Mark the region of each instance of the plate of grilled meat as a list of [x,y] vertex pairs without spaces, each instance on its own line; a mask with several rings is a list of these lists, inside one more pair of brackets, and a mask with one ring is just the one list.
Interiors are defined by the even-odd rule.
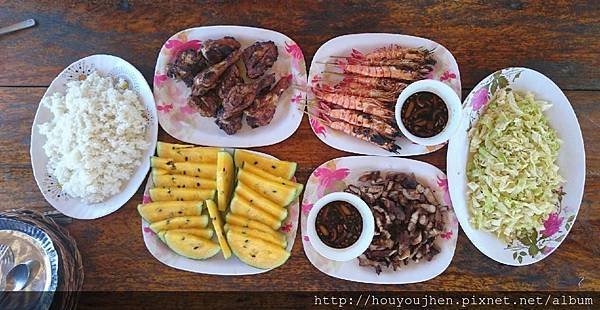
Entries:
[[282,141],[294,133],[302,120],[306,83],[306,68],[303,54],[299,46],[287,36],[271,30],[237,26],[209,26],[186,29],[172,36],[162,47],[156,64],[154,80],[154,91],[160,124],[165,131],[179,140],[195,144],[224,147],[251,147],[271,145]]
[[445,143],[432,146],[419,145],[403,137],[394,118],[394,110],[398,96],[410,84],[419,80],[431,79],[438,80],[450,86],[460,98],[461,92],[460,74],[455,58],[445,47],[429,39],[398,34],[376,33],[365,33],[340,36],[330,40],[320,47],[313,58],[308,78],[309,84],[306,107],[311,127],[316,135],[325,143],[332,147],[345,151],[368,155],[397,156],[409,156],[429,153],[442,148]]

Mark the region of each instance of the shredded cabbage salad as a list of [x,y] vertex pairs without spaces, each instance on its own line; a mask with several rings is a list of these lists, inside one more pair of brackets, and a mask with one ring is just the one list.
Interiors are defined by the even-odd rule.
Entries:
[[469,158],[467,169],[470,221],[476,228],[494,233],[503,241],[509,243],[515,239],[520,240],[534,230],[539,231],[543,226],[543,222],[551,213],[556,211],[560,200],[559,187],[563,180],[559,173],[559,168],[556,162],[561,142],[542,112],[551,106],[547,102],[535,100],[532,94],[521,95],[510,90],[500,89],[494,96],[474,127],[469,132]]

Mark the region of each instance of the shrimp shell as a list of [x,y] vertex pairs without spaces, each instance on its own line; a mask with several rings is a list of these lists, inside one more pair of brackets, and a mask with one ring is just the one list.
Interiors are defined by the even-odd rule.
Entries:
[[353,65],[347,65],[343,67],[345,72],[355,74],[372,77],[377,77],[388,78],[406,81],[412,81],[417,80],[422,78],[423,74],[425,74],[428,72],[402,70],[392,66],[375,66]]
[[328,117],[346,122],[355,125],[363,127],[369,128],[384,136],[391,138],[399,136],[400,131],[380,118],[367,114],[352,110],[344,109],[334,109],[336,108],[326,111]]
[[382,148],[391,152],[397,153],[400,148],[394,141],[383,136],[377,133],[370,129],[354,125],[341,121],[329,121],[326,125],[335,130],[341,131],[351,136],[377,145]]
[[372,98],[365,98],[356,96],[325,92],[317,88],[313,88],[313,92],[318,99],[326,102],[340,106],[346,109],[355,110],[363,112],[386,119],[392,119],[394,116],[394,112],[388,109],[384,103]]
[[357,96],[364,97],[374,98],[381,101],[386,102],[396,102],[398,96],[401,91],[387,91],[375,88],[368,85],[361,84],[357,82],[343,82],[335,86],[334,91],[338,93]]
[[357,75],[346,75],[341,83],[343,84],[347,83],[354,82],[371,87],[399,94],[407,85],[407,83],[402,82],[392,79],[381,78],[369,77]]
[[380,48],[370,53],[365,54],[363,58],[370,60],[400,59],[409,59],[419,61],[417,60],[423,59],[430,55],[432,51],[422,48],[406,48],[395,44],[387,47]]

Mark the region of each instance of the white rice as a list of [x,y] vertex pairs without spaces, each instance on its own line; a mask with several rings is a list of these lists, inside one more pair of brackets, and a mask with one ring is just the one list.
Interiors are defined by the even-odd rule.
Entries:
[[144,106],[133,91],[119,87],[110,77],[101,77],[95,72],[82,81],[74,81],[67,83],[66,95],[56,93],[43,99],[42,104],[50,110],[54,116],[52,120],[39,126],[40,133],[48,138],[44,146],[45,153],[49,159],[48,168],[49,173],[56,177],[63,190],[71,196],[81,198],[88,203],[102,202],[109,197],[119,193],[141,163],[140,159],[149,145],[146,141],[146,120]]

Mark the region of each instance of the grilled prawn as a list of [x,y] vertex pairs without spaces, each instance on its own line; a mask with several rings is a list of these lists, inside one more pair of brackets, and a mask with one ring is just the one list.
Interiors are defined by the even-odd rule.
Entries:
[[426,68],[422,68],[418,70],[414,71],[399,69],[393,66],[373,66],[357,65],[347,64],[345,65],[339,65],[344,71],[346,73],[356,74],[364,76],[383,78],[389,78],[398,80],[409,81],[413,81],[421,79],[432,70]]
[[373,98],[365,98],[356,96],[325,92],[314,86],[313,91],[318,100],[324,101],[341,107],[347,109],[360,111],[366,113],[383,118],[388,120],[394,118],[394,112],[387,108],[385,104]]
[[319,109],[320,114],[335,120],[340,120],[350,124],[371,129],[384,136],[392,139],[400,135],[399,129],[389,123],[378,117],[352,110],[340,108],[334,108],[322,102]]
[[336,120],[332,120],[328,117],[323,115],[323,121],[325,125],[335,130],[337,130],[356,138],[372,143],[388,151],[392,152],[397,153],[400,148],[392,139],[387,138],[371,129],[355,125],[342,121]]

